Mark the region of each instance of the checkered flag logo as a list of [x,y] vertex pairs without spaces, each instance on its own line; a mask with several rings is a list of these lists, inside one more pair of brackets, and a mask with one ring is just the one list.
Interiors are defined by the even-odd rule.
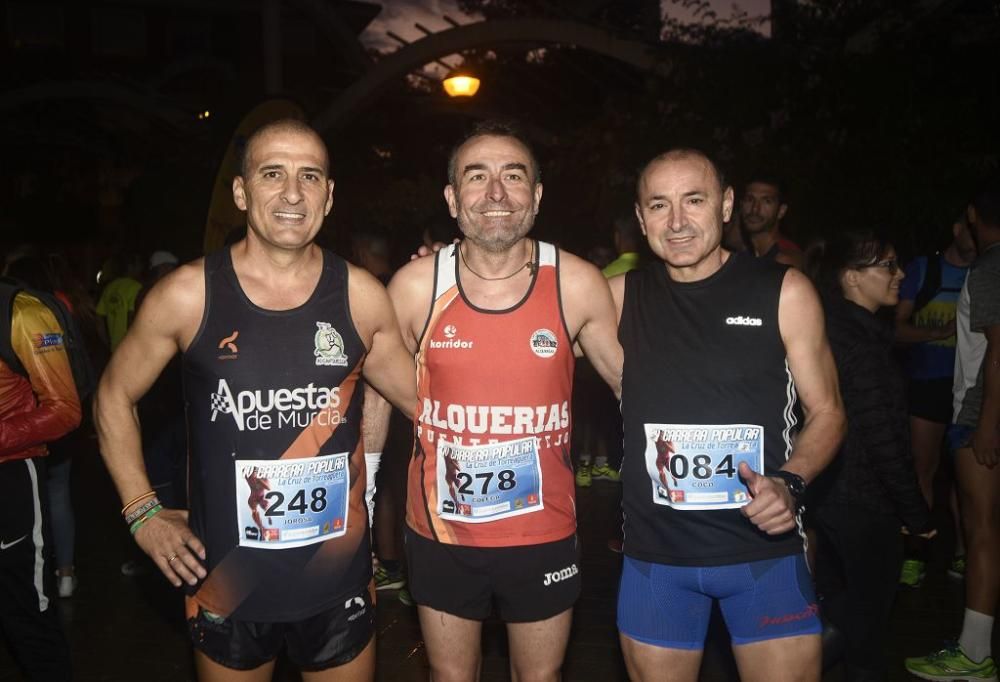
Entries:
[[218,413],[232,415],[237,424],[238,428],[243,429],[243,419],[238,410],[229,386],[225,379],[220,379],[217,390],[211,394],[210,403],[212,411],[211,421],[215,423]]
[[216,393],[211,394],[212,421],[214,422],[218,413],[228,414],[232,414],[233,408],[230,397],[228,395]]

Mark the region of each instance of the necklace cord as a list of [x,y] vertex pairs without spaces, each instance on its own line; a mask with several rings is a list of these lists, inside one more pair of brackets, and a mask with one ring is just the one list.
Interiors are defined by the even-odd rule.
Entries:
[[477,272],[468,264],[462,248],[462,244],[459,244],[458,249],[460,255],[461,261],[470,272],[478,278],[485,281],[501,281],[509,279],[515,276],[522,270],[526,268],[530,270],[534,273],[535,269],[533,266],[534,254],[534,239],[531,242],[531,250],[528,261],[524,265],[520,266],[508,275],[497,277],[487,277]]

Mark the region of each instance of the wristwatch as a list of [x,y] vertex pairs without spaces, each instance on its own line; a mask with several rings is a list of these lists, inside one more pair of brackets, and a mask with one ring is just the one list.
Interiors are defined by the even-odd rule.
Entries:
[[792,472],[785,470],[776,470],[772,476],[782,479],[796,504],[796,508],[800,508],[804,502],[807,485],[802,477]]

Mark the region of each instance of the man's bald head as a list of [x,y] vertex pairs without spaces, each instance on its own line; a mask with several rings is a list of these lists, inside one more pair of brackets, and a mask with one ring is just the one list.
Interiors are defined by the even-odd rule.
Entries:
[[261,140],[271,135],[285,133],[296,133],[314,138],[322,149],[325,158],[324,169],[329,176],[329,153],[324,141],[316,130],[303,121],[291,117],[270,122],[255,130],[246,141],[240,158],[240,175],[245,178],[251,171],[251,160],[254,149]]
[[676,148],[662,153],[650,160],[643,168],[639,175],[637,183],[637,197],[641,192],[642,184],[648,172],[653,168],[661,163],[691,159],[701,159],[710,167],[717,181],[720,194],[724,192],[727,187],[727,181],[719,166],[710,155],[700,150],[692,148]]

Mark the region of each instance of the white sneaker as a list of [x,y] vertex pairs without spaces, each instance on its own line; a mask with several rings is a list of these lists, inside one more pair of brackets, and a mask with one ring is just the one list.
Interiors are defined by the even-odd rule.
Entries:
[[57,577],[57,584],[58,594],[60,598],[68,598],[72,596],[77,586],[77,578],[72,575],[62,575]]

